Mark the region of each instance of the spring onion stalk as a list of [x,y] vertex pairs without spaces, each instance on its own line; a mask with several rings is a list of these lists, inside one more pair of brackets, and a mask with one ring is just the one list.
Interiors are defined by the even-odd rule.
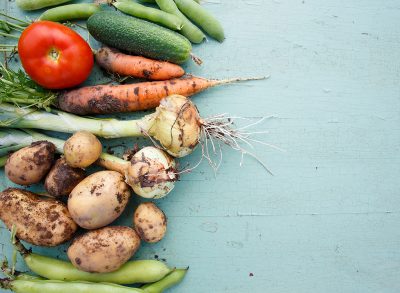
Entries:
[[[132,188],[134,192],[140,196],[147,198],[152,198],[157,199],[166,196],[174,187],[175,182],[179,179],[175,167],[175,161],[170,156],[160,149],[153,147],[146,147],[134,155],[130,161],[127,161],[112,155],[105,153],[101,154],[97,164],[109,170],[113,170],[119,172],[124,175],[126,181]],[[63,154],[64,140],[59,139],[42,134],[28,129],[22,130],[4,128],[0,130],[0,157],[10,149],[15,150],[30,145],[32,142],[45,140],[53,143],[56,147],[56,151]]]
[[162,100],[160,105],[153,114],[145,116],[139,120],[132,120],[122,121],[115,119],[99,119],[87,118],[60,111],[45,112],[45,111],[21,108],[13,105],[4,103],[0,105],[0,120],[3,127],[22,128],[33,128],[70,133],[83,130],[88,131],[98,136],[108,138],[150,136],[158,140],[167,152],[173,156],[178,157],[182,157],[191,153],[198,143],[200,138],[200,133],[201,127],[199,114],[196,108],[186,97],[174,95]]
[[245,130],[249,126],[236,129],[232,127],[233,119],[220,114],[210,118],[201,118],[196,107],[188,98],[178,95],[172,95],[162,100],[154,113],[145,116],[141,119],[121,121],[116,119],[98,119],[82,117],[60,111],[48,112],[39,110],[27,109],[4,103],[0,105],[0,127],[23,128],[33,128],[71,133],[78,131],[85,130],[101,137],[109,138],[145,136],[156,139],[168,153],[175,157],[182,157],[191,153],[199,143],[202,147],[203,156],[212,164],[209,152],[210,147],[214,155],[221,150],[221,142],[242,153],[254,156],[243,148],[239,143],[245,143],[251,146],[250,142],[259,142],[250,137],[252,133]]

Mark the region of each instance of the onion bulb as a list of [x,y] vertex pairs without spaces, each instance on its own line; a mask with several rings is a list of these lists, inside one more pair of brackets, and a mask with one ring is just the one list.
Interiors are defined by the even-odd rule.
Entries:
[[134,155],[126,169],[125,175],[126,181],[132,188],[136,194],[142,197],[157,199],[165,196],[174,188],[174,184],[178,177],[175,170],[175,161],[163,151],[154,147],[145,147]]
[[197,145],[199,143],[201,130],[200,116],[198,110],[188,98],[180,95],[172,95],[162,100],[154,115],[154,121],[152,126],[149,130],[149,134],[159,141],[165,150],[174,157],[182,157],[191,153]]

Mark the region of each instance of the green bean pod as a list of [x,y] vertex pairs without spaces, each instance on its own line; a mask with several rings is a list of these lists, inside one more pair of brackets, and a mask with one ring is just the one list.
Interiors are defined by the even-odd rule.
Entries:
[[172,271],[162,262],[154,260],[140,260],[127,262],[116,271],[108,273],[90,273],[78,270],[69,262],[64,261],[32,253],[28,254],[24,255],[25,262],[30,270],[39,275],[48,279],[64,281],[76,281],[80,280],[94,282],[106,282],[118,284],[148,283],[157,282]]
[[87,19],[96,12],[100,10],[99,6],[95,4],[87,3],[82,3],[80,4],[73,4],[65,5],[49,9],[44,12],[39,18],[39,20],[45,20],[57,22],[67,21],[68,20]]
[[127,1],[117,1],[112,3],[117,9],[125,13],[135,17],[145,19],[163,26],[173,30],[180,30],[183,26],[183,21],[178,17],[170,13],[165,12],[161,10],[145,6],[135,2]]
[[186,269],[176,269],[165,277],[159,281],[151,284],[147,284],[141,287],[146,293],[160,293],[169,288],[181,282],[185,276],[188,270],[188,268]]
[[162,293],[167,289],[181,282],[187,273],[187,269],[176,269],[165,277],[159,281],[154,283],[145,285],[140,288],[125,287],[120,285],[102,282],[96,283],[81,281],[70,281],[70,282],[55,280],[45,280],[37,277],[24,274],[20,275],[15,279],[0,279],[0,288],[9,289],[17,293],[72,293],[70,292],[79,293],[112,293]]
[[[140,2],[149,3],[156,3],[156,0],[139,0]],[[200,1],[202,0],[193,0],[196,1],[198,3],[202,2]]]
[[213,15],[200,5],[193,0],[174,0],[180,11],[190,19],[198,25],[213,38],[221,42],[225,39],[223,28],[221,24]]
[[181,13],[173,0],[155,0],[158,6],[159,6],[161,10],[172,14],[180,18],[183,22],[183,26],[180,32],[183,35],[193,43],[201,43],[206,37],[203,32],[188,19],[185,15]]
[[16,0],[16,2],[17,6],[21,9],[30,11],[31,10],[35,10],[47,7],[59,5],[68,2],[72,0]]
[[15,277],[16,280],[25,280],[23,281],[32,280],[46,280],[46,279],[41,277],[29,275],[27,274],[22,273],[24,274],[19,274],[16,276]]
[[16,293],[88,293],[143,293],[147,291],[137,288],[133,288],[107,283],[93,283],[82,281],[67,282],[52,280],[45,280],[31,279],[27,278],[24,280],[17,279],[15,280],[10,280],[4,279],[0,280],[0,286],[5,289],[10,289]]

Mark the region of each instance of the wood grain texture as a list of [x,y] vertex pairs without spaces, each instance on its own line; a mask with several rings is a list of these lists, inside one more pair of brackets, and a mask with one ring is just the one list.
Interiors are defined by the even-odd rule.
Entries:
[[[353,293],[400,292],[400,262],[400,99],[400,1],[344,0],[211,0],[202,4],[214,12],[225,26],[227,39],[223,44],[210,41],[193,49],[204,60],[204,66],[187,64],[185,69],[192,74],[216,78],[271,75],[271,79],[238,84],[210,90],[195,97],[195,101],[204,116],[225,112],[246,117],[276,116],[258,125],[256,130],[268,130],[269,134],[259,135],[261,139],[284,148],[286,153],[258,146],[255,151],[276,175],[271,177],[252,158],[245,158],[243,166],[239,166],[240,156],[225,148],[222,166],[216,177],[205,162],[192,173],[185,175],[168,197],[157,202],[169,217],[169,231],[165,240],[155,245],[143,245],[136,258],[163,258],[172,266],[191,266],[184,283],[168,292],[180,293],[229,292],[275,293],[330,292]],[[134,199],[118,223],[130,225],[133,211],[139,200]],[[1,230],[1,253],[9,256],[11,252],[7,230]],[[34,248],[37,252],[65,258],[64,247],[54,249]],[[180,162],[195,164],[200,156],[199,151],[194,155]],[[20,15],[13,2],[7,2],[9,12]],[[2,188],[13,185],[2,175],[0,183]],[[106,78],[100,73],[94,72],[92,81]],[[117,146],[122,139],[108,143]],[[128,146],[137,140],[125,140]]]

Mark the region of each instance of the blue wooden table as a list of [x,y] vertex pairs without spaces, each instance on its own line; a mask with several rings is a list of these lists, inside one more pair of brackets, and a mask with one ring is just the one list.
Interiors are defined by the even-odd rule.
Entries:
[[[240,155],[228,149],[224,150],[223,163],[216,176],[205,162],[190,174],[185,174],[168,197],[157,202],[169,218],[169,230],[165,240],[155,245],[144,244],[135,258],[162,258],[173,266],[191,266],[184,283],[168,292],[183,293],[225,292],[236,293],[314,292],[351,293],[400,292],[400,2],[396,0],[375,1],[369,0],[211,0],[203,5],[216,14],[225,26],[227,38],[223,44],[210,41],[194,48],[195,53],[205,61],[202,68],[188,63],[185,70],[196,75],[216,78],[271,75],[270,80],[250,82],[212,89],[193,98],[203,116],[225,113],[256,119],[270,115],[275,116],[256,126],[254,130],[269,130],[268,134],[258,135],[259,139],[284,148],[283,152],[257,145],[254,151],[276,175],[271,176],[253,159],[246,157],[240,168]],[[133,211],[140,199],[134,198],[118,223],[130,225]],[[54,249],[34,248],[35,252],[65,258],[65,245]],[[1,255],[10,255],[9,232],[1,228]],[[1,5],[14,15],[21,15],[14,2],[2,0]],[[196,154],[180,162],[195,164],[201,155],[198,149]],[[13,185],[2,174],[0,184],[2,188]],[[100,73],[94,73],[92,80],[105,79]],[[118,145],[120,141],[111,141],[108,145]],[[136,141],[126,140],[128,146]],[[20,259],[19,268],[24,268]]]

